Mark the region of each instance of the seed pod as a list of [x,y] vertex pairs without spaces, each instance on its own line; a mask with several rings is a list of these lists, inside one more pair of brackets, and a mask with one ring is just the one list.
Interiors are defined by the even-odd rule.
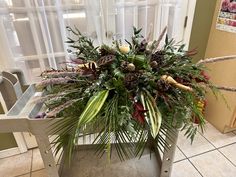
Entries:
[[155,61],[154,61],[150,62],[151,69],[152,68],[154,69],[158,67],[158,63]]
[[127,66],[128,71],[135,71],[135,65],[133,63],[129,63]]
[[102,57],[96,62],[99,67],[109,65],[115,60],[115,56],[113,55],[107,55]]
[[172,78],[171,76],[164,75],[160,77],[162,78],[161,79],[167,82],[168,83],[173,85],[180,89],[188,91],[191,91],[192,93],[193,89],[191,87],[183,85],[184,84],[179,83]]

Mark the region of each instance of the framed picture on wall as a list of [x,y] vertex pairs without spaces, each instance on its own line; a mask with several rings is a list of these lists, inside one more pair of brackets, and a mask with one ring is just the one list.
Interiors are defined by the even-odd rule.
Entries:
[[217,29],[225,31],[230,32],[236,33],[236,0],[222,0],[221,6],[220,7],[219,14],[217,19],[216,26]]

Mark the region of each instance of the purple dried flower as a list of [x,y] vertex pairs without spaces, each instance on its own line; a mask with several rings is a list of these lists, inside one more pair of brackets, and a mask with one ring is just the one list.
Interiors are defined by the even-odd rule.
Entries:
[[42,82],[38,84],[38,87],[45,87],[49,85],[53,85],[66,84],[73,79],[67,77],[63,78],[59,77],[61,78],[56,78],[46,79],[42,81]]
[[53,78],[58,77],[56,78],[63,77],[75,77],[80,73],[68,71],[58,71],[60,72],[56,71],[52,71],[54,72],[46,72],[41,75],[44,77],[48,77]]
[[34,117],[37,119],[44,118],[46,115],[46,113],[44,112],[40,112]]

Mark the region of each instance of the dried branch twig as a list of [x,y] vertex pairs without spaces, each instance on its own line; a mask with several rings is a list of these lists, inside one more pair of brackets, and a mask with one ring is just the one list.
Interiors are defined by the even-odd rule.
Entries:
[[232,87],[220,86],[215,86],[217,89],[226,91],[235,92],[236,92],[236,88]]
[[154,50],[157,50],[160,44],[160,43],[162,40],[167,30],[167,25],[163,30],[158,39],[156,45],[156,49]]
[[211,58],[203,59],[196,63],[199,64],[197,65],[208,63],[212,63],[221,61],[230,60],[236,59],[236,55],[231,55],[233,56],[227,56],[221,57]]

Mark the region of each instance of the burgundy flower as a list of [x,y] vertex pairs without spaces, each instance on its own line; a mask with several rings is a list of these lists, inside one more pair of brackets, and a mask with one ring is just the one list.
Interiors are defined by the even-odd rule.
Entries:
[[206,80],[209,80],[210,78],[210,76],[204,71],[202,71],[201,74]]
[[204,80],[203,80],[199,78],[195,78],[196,82],[205,82],[209,80],[210,78],[211,77],[207,74],[206,73],[205,71],[201,71],[200,75],[201,74],[203,76]]
[[144,113],[148,111],[146,110],[145,110],[142,104],[143,103],[137,102],[136,101],[133,105],[134,109],[134,111],[132,115],[132,117],[142,124],[144,124],[145,120],[145,118]]

